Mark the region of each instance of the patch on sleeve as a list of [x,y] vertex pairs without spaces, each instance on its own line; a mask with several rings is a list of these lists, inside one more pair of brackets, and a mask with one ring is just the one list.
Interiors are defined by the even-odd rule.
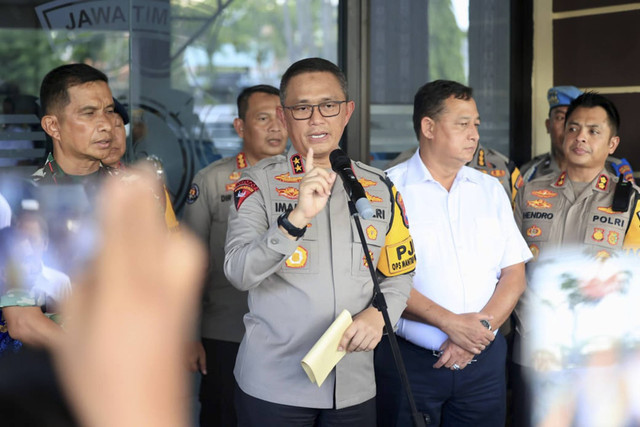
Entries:
[[258,186],[254,182],[250,180],[245,179],[237,182],[234,189],[234,203],[237,211],[241,205],[250,195],[259,190]]
[[187,204],[191,204],[195,202],[199,196],[199,188],[197,184],[196,183],[192,183],[188,193],[187,200],[186,199]]
[[396,192],[396,202],[400,210],[402,219],[404,224],[406,228],[409,228],[409,223],[404,204],[402,196],[400,192]]
[[378,265],[378,269],[383,274],[388,277],[394,276],[410,272],[414,270],[416,261],[416,256],[412,239],[409,235],[405,240],[396,244],[388,245],[383,248],[386,256],[386,266],[379,262]]

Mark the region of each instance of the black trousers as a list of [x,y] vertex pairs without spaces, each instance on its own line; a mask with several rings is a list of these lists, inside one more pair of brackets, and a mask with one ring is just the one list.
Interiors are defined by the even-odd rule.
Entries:
[[247,394],[237,387],[235,396],[236,402],[236,410],[238,414],[238,426],[244,427],[375,427],[376,421],[375,397],[360,404],[341,409],[324,409],[300,407],[278,404],[258,399]]
[[239,343],[202,338],[202,342],[206,353],[207,375],[202,375],[199,396],[201,406],[200,415],[200,427],[232,427],[237,425],[237,419],[234,406],[234,395],[236,384],[233,372],[239,347]]
[[[461,370],[454,371],[444,367],[437,369],[432,367],[438,359],[431,350],[427,350],[398,337],[399,346],[406,368],[418,411],[422,413],[429,425],[456,426],[480,426],[495,427],[504,425],[506,413],[506,381],[505,383],[506,341],[499,332],[493,342],[484,352],[475,357],[476,361],[471,363]],[[378,426],[412,426],[412,419],[408,402],[395,366],[388,338],[386,335],[376,349],[375,360],[377,391],[377,410]]]

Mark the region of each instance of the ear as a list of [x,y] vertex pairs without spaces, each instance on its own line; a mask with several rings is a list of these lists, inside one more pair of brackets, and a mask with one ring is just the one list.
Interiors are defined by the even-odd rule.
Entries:
[[244,122],[243,120],[239,118],[235,118],[233,122],[233,125],[235,130],[239,137],[243,139],[244,137]]
[[279,104],[276,108],[276,114],[281,123],[286,127],[286,123],[285,116],[284,108],[280,105]]
[[345,104],[346,111],[345,118],[345,127],[348,122],[349,122],[350,118],[353,113],[355,109],[355,102],[351,100],[352,101],[347,101]]
[[614,153],[618,146],[620,141],[620,137],[618,136],[614,136],[609,139],[609,144],[608,142],[609,149],[608,153],[611,155]]
[[549,118],[548,117],[545,121],[545,126],[548,134],[552,133],[551,132],[551,122]]
[[46,133],[54,140],[60,140],[60,132],[58,118],[53,115],[44,115],[41,120],[41,126]]
[[433,133],[435,126],[435,121],[429,117],[423,117],[421,120],[421,131],[422,135],[428,139],[433,139],[434,136]]

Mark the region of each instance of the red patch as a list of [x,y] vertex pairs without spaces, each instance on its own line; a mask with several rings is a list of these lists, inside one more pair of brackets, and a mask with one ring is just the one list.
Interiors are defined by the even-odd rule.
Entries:
[[298,154],[294,154],[290,159],[291,164],[294,174],[297,174],[304,173],[304,167],[302,161],[302,157]]
[[409,223],[404,204],[402,196],[399,191],[396,194],[396,202],[400,209],[403,221],[404,224],[406,228],[409,228]]
[[521,175],[520,174],[516,180],[515,188],[518,189],[522,187],[524,183],[524,181]]
[[235,206],[238,211],[241,205],[250,195],[259,190],[258,186],[254,182],[250,180],[245,179],[240,181],[235,184],[234,193],[234,200]]

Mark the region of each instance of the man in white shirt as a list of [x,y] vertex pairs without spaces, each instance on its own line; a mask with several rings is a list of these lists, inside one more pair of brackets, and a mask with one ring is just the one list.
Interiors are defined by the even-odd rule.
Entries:
[[[386,171],[403,196],[417,255],[417,265],[414,286],[397,330],[398,340],[418,409],[429,423],[436,425],[503,425],[505,421],[506,394],[505,375],[506,342],[498,329],[508,317],[525,288],[524,263],[532,257],[515,223],[509,200],[498,180],[464,165],[472,159],[479,140],[478,128],[480,120],[471,89],[455,82],[439,80],[424,85],[415,95],[413,120],[420,147],[414,157]],[[411,425],[409,407],[393,362],[388,340],[384,339],[376,351],[376,366],[378,425]]]

